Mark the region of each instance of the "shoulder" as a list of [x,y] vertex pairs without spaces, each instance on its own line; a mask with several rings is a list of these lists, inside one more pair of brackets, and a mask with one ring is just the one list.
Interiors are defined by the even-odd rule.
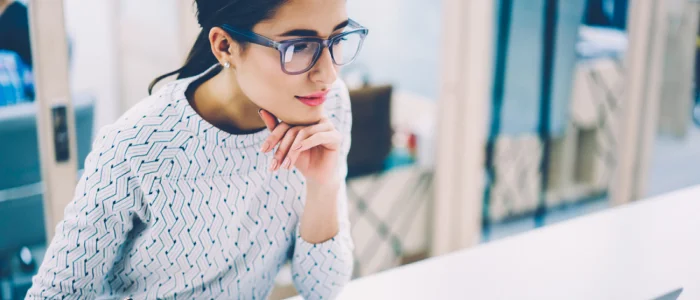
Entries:
[[[172,119],[179,119],[179,115],[175,107],[176,98],[179,91],[177,82],[171,82],[162,87],[160,90],[145,98],[129,109],[114,122],[101,128],[96,135],[93,150],[100,149],[104,150],[114,148],[120,148],[121,143],[129,147],[134,146],[148,144],[150,140],[154,138],[154,132],[172,131],[175,121]],[[125,159],[128,153],[124,153]]]
[[346,157],[349,152],[351,141],[352,115],[349,91],[345,83],[339,78],[333,85],[327,97],[327,100],[324,106],[327,116],[335,126],[338,131],[342,134],[342,141],[341,143],[342,151]]
[[350,96],[348,88],[344,82],[339,78],[333,85],[328,95],[328,99],[324,106],[327,115],[336,126],[337,129],[342,133],[349,134],[352,124],[352,116]]

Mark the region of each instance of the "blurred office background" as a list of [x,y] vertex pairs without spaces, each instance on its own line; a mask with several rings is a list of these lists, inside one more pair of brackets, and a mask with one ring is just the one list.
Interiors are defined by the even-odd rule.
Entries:
[[[463,10],[467,5],[460,0],[349,0],[349,16],[371,29],[360,59],[341,73],[350,87],[354,114],[353,143],[349,158],[348,190],[356,251],[355,277],[360,277],[587,214],[700,183],[700,103],[696,88],[699,7],[694,0],[480,0],[476,5],[491,14],[476,17]],[[179,67],[199,30],[194,18],[192,0],[104,0],[22,1],[0,0],[0,299],[22,299],[43,256],[47,241],[71,196],[96,130],[110,123],[147,95],[147,86],[154,77]],[[272,299],[294,295],[288,269],[281,272]]]

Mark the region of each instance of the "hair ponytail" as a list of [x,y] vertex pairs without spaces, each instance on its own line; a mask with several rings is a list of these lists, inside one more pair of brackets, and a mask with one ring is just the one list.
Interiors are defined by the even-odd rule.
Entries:
[[[197,5],[197,19],[202,29],[189,53],[183,67],[155,78],[150,84],[148,88],[149,95],[151,94],[154,87],[158,82],[165,78],[178,74],[178,79],[194,76],[204,72],[212,66],[218,63],[218,61],[212,52],[209,40],[209,32],[212,27],[225,23],[246,30],[250,30],[258,23],[271,17],[276,11],[286,0],[193,0]],[[233,38],[238,42],[240,46],[244,47],[246,42]]]
[[173,75],[178,74],[178,79],[194,76],[203,72],[218,62],[218,61],[211,51],[209,40],[209,30],[205,29],[202,29],[197,38],[185,61],[184,65],[180,68],[168,73],[162,75],[154,79],[150,84],[148,88],[149,95],[151,94],[154,87],[158,82]]

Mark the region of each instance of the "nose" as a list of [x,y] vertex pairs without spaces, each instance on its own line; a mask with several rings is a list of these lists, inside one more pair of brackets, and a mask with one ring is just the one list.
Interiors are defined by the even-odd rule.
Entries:
[[320,85],[328,86],[332,84],[336,81],[337,77],[337,70],[335,65],[332,60],[331,54],[328,48],[325,48],[322,52],[317,62],[309,74],[311,80],[316,83]]

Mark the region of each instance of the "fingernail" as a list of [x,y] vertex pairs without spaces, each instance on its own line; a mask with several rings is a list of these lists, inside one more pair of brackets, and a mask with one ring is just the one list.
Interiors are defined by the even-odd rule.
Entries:
[[272,171],[274,171],[276,168],[278,164],[278,163],[277,159],[273,158],[271,165],[269,170]]
[[291,162],[289,158],[286,158],[283,164],[284,168],[289,169],[289,168],[291,164]]
[[261,152],[265,153],[266,152],[269,150],[269,144],[268,142],[264,142],[261,148]]

